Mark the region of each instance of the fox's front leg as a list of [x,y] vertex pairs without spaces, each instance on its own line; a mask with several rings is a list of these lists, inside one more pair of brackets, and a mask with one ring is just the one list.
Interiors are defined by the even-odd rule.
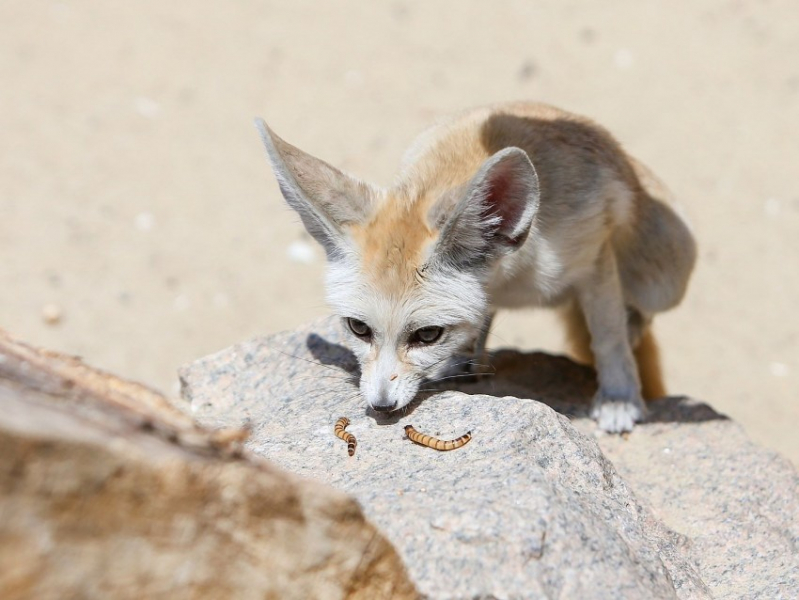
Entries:
[[632,430],[635,422],[644,418],[645,408],[641,396],[639,377],[630,344],[627,329],[627,316],[615,256],[610,245],[606,244],[600,253],[594,271],[577,286],[578,301],[583,312],[591,337],[591,348],[594,356],[599,386],[592,405],[591,414],[602,430],[617,433]]
[[490,368],[488,352],[486,351],[487,339],[490,333],[490,330],[495,314],[492,310],[485,315],[479,334],[475,343],[474,358],[470,361],[469,365],[471,373],[477,376],[489,372]]
[[482,324],[472,345],[463,349],[461,353],[452,356],[450,365],[444,374],[444,378],[460,378],[461,382],[475,382],[480,380],[481,376],[491,371],[488,353],[486,349],[487,340],[495,313],[492,311],[487,313],[483,319]]

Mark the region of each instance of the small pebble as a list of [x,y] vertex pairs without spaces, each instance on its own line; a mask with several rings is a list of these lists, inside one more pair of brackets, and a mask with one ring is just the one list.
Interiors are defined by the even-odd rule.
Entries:
[[535,63],[531,60],[526,60],[521,66],[517,74],[517,76],[520,81],[525,81],[531,79],[535,75],[537,70]]
[[43,306],[42,311],[42,317],[46,324],[50,325],[54,325],[58,324],[61,320],[63,316],[63,312],[60,306],[50,303]]
[[287,255],[291,261],[306,264],[310,264],[314,262],[315,258],[315,252],[313,247],[304,241],[295,241],[290,244],[287,249]]

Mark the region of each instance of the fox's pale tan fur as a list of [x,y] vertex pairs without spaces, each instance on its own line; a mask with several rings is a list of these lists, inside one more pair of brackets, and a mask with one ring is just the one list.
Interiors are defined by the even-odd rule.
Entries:
[[492,316],[497,309],[530,306],[561,307],[577,358],[596,365],[599,383],[592,413],[606,431],[626,431],[645,414],[641,397],[659,397],[665,393],[651,322],[653,315],[677,305],[684,294],[695,259],[695,246],[688,228],[667,203],[665,188],[645,168],[627,155],[607,131],[586,119],[542,104],[515,103],[467,111],[426,131],[409,151],[396,183],[386,190],[356,180],[284,142],[260,122],[260,128],[284,196],[329,255],[328,300],[360,341],[361,388],[369,404],[379,410],[394,410],[410,402],[423,381],[435,379],[464,352],[481,352]]

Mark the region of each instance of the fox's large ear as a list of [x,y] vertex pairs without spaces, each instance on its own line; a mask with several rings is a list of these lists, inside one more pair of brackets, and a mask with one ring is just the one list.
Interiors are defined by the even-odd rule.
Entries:
[[329,259],[333,259],[347,251],[347,239],[344,229],[347,225],[365,222],[371,212],[374,195],[369,186],[343,173],[337,169],[287,143],[275,134],[262,119],[256,119],[255,123],[264,144],[282,193],[289,206],[299,214],[307,231],[324,247]]
[[526,153],[519,148],[511,147],[498,152],[486,160],[467,186],[465,192],[441,227],[439,238],[434,253],[455,264],[482,262],[487,258],[512,252],[521,247],[527,238],[537,212],[539,203],[539,186],[537,174]]

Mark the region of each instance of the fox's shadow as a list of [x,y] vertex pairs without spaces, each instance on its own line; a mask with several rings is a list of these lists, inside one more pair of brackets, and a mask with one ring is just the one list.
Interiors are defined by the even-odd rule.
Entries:
[[[590,401],[596,390],[597,383],[594,368],[574,362],[569,357],[537,352],[525,352],[509,349],[499,349],[488,354],[493,373],[466,380],[454,379],[435,384],[435,391],[422,393],[405,409],[388,415],[367,409],[367,414],[382,424],[391,424],[409,414],[428,397],[439,391],[455,390],[470,394],[484,394],[499,397],[509,396],[534,399],[544,403],[570,418],[588,418]],[[700,422],[727,418],[705,403],[690,401],[686,396],[671,396],[646,403],[650,411],[646,422]],[[353,387],[357,387],[360,374],[357,358],[346,346],[328,340],[318,334],[310,334],[306,340],[307,349],[320,364],[339,368],[350,376]]]

